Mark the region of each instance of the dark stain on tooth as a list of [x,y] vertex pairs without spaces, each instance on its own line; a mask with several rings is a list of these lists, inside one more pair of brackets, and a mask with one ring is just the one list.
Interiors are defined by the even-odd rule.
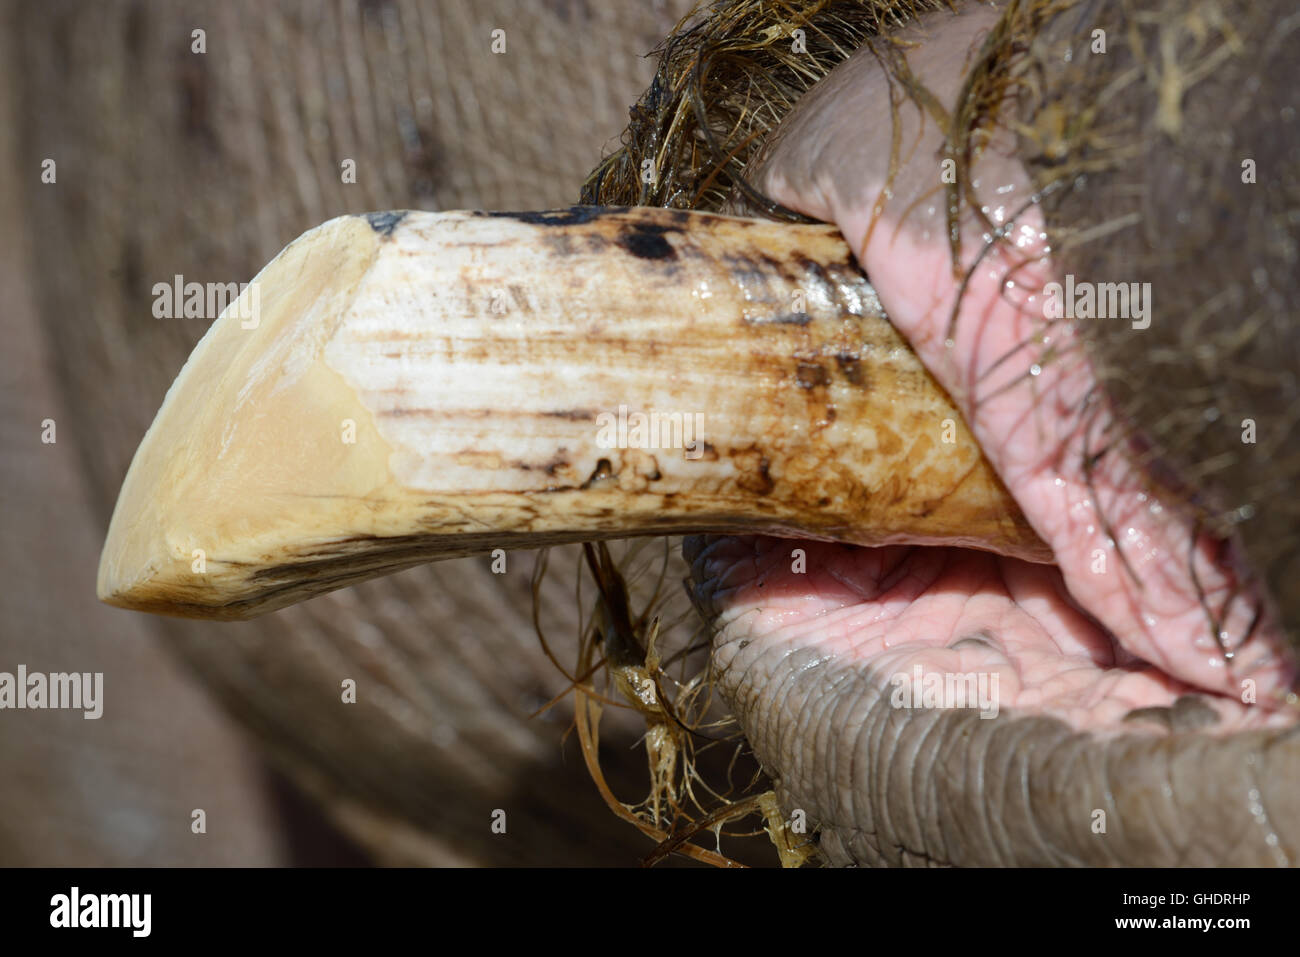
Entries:
[[[764,269],[752,258],[743,254],[725,254],[719,257],[729,279],[749,296],[761,302],[768,297],[764,295],[775,275]],[[745,318],[747,323],[761,322],[766,320]]]
[[508,289],[514,302],[514,307],[526,314],[531,314],[533,310],[529,300],[527,290],[523,285],[516,283],[508,284]]
[[833,278],[822,264],[805,256],[797,254],[792,258],[801,271],[803,281],[799,284],[804,286],[810,297],[813,290],[807,287],[816,286],[828,301],[839,301],[840,297]]
[[801,290],[806,293],[806,275],[793,267],[790,259],[777,258],[765,253],[758,253],[757,258],[763,265],[770,276],[778,277],[792,288]]
[[824,388],[830,384],[830,376],[825,367],[817,363],[801,361],[797,364],[796,373],[796,381],[800,388],[807,390]]
[[400,211],[391,211],[373,212],[365,214],[365,218],[375,232],[386,238],[390,238],[395,228],[406,216],[408,211],[402,210]]
[[579,488],[585,490],[616,479],[618,474],[613,471],[611,463],[608,459],[602,457],[597,463],[593,471],[586,481]]
[[796,363],[795,381],[799,388],[806,392],[807,409],[813,429],[823,429],[832,424],[837,418],[835,407],[828,390],[831,383],[831,374],[827,367],[818,362],[800,358]]
[[554,254],[559,257],[566,257],[572,255],[577,251],[573,236],[565,232],[546,233],[545,240],[547,245]]
[[766,496],[773,491],[775,484],[770,474],[770,460],[753,445],[744,449],[730,451],[730,456],[739,473],[736,483],[738,487],[759,496]]
[[675,228],[652,223],[632,223],[621,231],[616,240],[619,246],[637,258],[652,260],[672,260],[677,258],[677,253],[672,244],[665,238],[664,233]]
[[[540,471],[553,477],[561,470],[569,467],[569,460],[562,449],[546,463],[530,463],[519,461],[511,464],[522,471]],[[549,487],[547,491],[558,490]]]
[[835,357],[838,366],[845,379],[851,384],[859,387],[869,385],[859,357],[846,353],[839,353]]
[[812,317],[805,312],[790,312],[775,316],[769,321],[774,324],[804,326],[812,321]]
[[596,419],[596,414],[593,410],[587,409],[562,409],[558,410],[548,410],[540,413],[542,417],[549,418],[555,418],[573,421],[587,421]]
[[[688,461],[705,461],[714,462],[718,460],[719,456],[716,448],[710,442],[697,440],[697,443],[693,443],[689,448],[683,450],[684,454]],[[689,452],[692,454],[688,456],[684,453]],[[700,451],[696,454],[696,448]]]

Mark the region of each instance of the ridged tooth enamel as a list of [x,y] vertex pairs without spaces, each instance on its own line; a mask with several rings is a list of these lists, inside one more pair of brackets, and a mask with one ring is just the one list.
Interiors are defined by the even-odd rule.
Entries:
[[[196,617],[242,619],[403,567],[445,557],[598,538],[696,530],[763,532],[874,545],[902,540],[953,541],[1046,561],[1050,557],[986,462],[948,399],[893,330],[837,231],[659,209],[573,209],[545,213],[409,212],[340,217],[313,229],[285,248],[209,329],[172,385],[126,476],[103,550],[97,583],[100,599],[125,608]],[[657,412],[658,438],[636,429]]]

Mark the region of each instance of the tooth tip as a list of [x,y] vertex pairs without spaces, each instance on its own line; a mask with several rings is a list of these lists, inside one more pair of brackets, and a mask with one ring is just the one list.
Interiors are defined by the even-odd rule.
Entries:
[[[117,607],[190,617],[250,617],[225,589],[240,575],[237,565],[252,547],[274,554],[278,514],[293,513],[295,500],[320,487],[323,462],[332,450],[317,441],[312,417],[333,413],[354,398],[346,388],[323,396],[316,393],[336,387],[315,366],[328,331],[373,259],[383,233],[365,216],[346,216],[325,223],[291,242],[211,325],[172,384],[124,479],[101,555],[96,584],[99,599]],[[280,537],[305,538],[312,522],[299,509],[299,527]],[[307,501],[305,510],[328,522],[328,513]]]

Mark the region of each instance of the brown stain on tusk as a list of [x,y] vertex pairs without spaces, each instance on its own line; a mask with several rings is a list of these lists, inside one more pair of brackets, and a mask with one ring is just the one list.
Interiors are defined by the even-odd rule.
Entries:
[[374,213],[331,220],[290,244],[255,278],[259,308],[255,324],[233,304],[213,325],[178,376],[128,471],[101,557],[98,590],[102,600],[127,608],[205,618],[248,618],[330,590],[427,561],[482,552],[615,537],[707,531],[770,534],[868,545],[904,542],[959,544],[1047,562],[1049,555],[993,472],[950,401],[883,316],[873,291],[834,227],[786,225],[659,208],[577,208],[531,213]]

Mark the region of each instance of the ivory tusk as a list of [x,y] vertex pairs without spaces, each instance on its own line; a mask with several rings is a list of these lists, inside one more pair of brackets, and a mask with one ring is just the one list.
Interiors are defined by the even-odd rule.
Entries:
[[600,538],[707,531],[763,533],[872,545],[903,541],[963,544],[1043,561],[1051,557],[1000,483],[950,401],[885,319],[873,291],[834,227],[786,225],[682,211],[577,207],[545,213],[401,212],[339,217],[311,230],[285,248],[211,326],[170,388],[127,473],[102,552],[97,593],[111,605],[166,614],[223,619],[247,618],[400,568],[446,557]]

